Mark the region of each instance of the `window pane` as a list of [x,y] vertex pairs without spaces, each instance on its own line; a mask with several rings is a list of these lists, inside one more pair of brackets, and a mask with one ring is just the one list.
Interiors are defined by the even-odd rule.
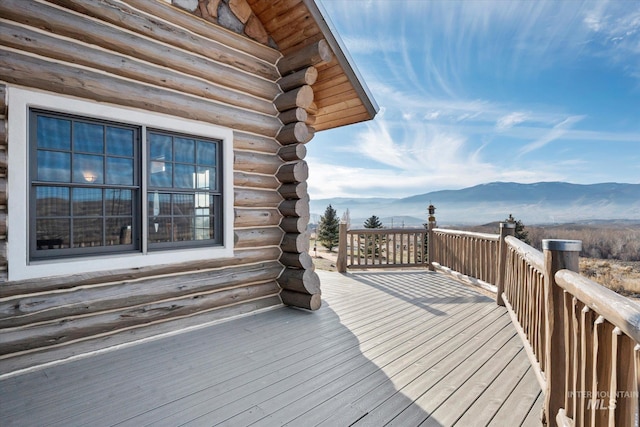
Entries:
[[214,230],[213,226],[214,224],[213,217],[205,216],[199,216],[195,218],[195,240],[208,240],[214,238]]
[[102,204],[102,189],[82,188],[75,188],[73,191],[73,216],[90,216],[103,215]]
[[149,140],[150,150],[150,156],[151,160],[166,161],[172,161],[172,139],[170,136],[153,133],[149,132],[148,136]]
[[106,184],[126,185],[133,185],[134,181],[134,168],[133,159],[107,157],[107,172],[106,170],[107,177]]
[[38,219],[36,222],[36,244],[38,250],[69,248],[70,236],[70,228],[68,219]]
[[206,212],[208,215],[210,204],[210,197],[209,193],[195,193],[195,206],[197,210],[197,214],[200,215],[204,214]]
[[168,188],[172,187],[172,164],[168,163],[155,161],[151,161],[150,174],[150,186],[157,187],[161,187]]
[[198,171],[196,177],[196,189],[216,190],[216,168],[212,167],[203,167],[199,166]]
[[76,151],[98,153],[104,153],[104,127],[100,125],[78,122],[74,122],[74,129],[73,138],[74,142],[73,147],[75,152]]
[[77,248],[80,247],[86,247],[103,246],[102,238],[103,234],[103,222],[102,218],[88,219],[84,218],[82,219],[74,219],[73,224],[73,247]]
[[170,194],[154,192],[148,194],[148,198],[149,208],[148,206],[149,215],[153,217],[171,215],[171,196]]
[[173,194],[173,214],[183,216],[193,216],[195,208],[195,196],[192,194]]
[[69,188],[53,187],[36,187],[36,217],[57,216],[67,216],[70,214],[69,195]]
[[132,157],[133,155],[134,133],[133,129],[126,129],[111,127],[107,127],[107,154]]
[[178,162],[191,163],[195,163],[195,140],[191,139],[180,138],[176,137],[174,139],[175,161]]
[[198,150],[197,154],[198,156],[197,163],[201,165],[209,165],[216,166],[216,144],[211,142],[202,141],[198,141]]
[[174,235],[175,241],[190,241],[194,240],[194,217],[174,217]]
[[149,218],[149,230],[148,239],[149,243],[171,242],[172,230],[171,218]]
[[195,188],[195,166],[189,165],[175,164],[175,171],[174,188]]
[[71,136],[71,121],[64,119],[38,116],[37,121],[37,146],[40,148],[48,148],[66,150],[70,150]]
[[126,218],[106,218],[106,246],[121,245],[128,245],[132,244],[132,217]]
[[54,182],[70,182],[71,174],[71,169],[70,154],[67,153],[38,150],[37,157],[37,179],[41,181]]
[[127,216],[132,215],[132,190],[108,189],[105,192],[105,214],[109,216]]
[[104,168],[103,167],[104,158],[101,156],[78,154],[74,154],[73,161],[74,159],[73,181],[75,182],[91,184],[100,184],[104,182],[103,173]]

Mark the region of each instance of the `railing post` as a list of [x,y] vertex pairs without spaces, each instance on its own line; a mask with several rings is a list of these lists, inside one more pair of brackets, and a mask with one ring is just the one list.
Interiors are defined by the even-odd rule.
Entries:
[[500,225],[498,250],[497,281],[496,285],[497,289],[496,302],[500,307],[505,305],[502,297],[505,287],[506,265],[506,260],[507,248],[505,240],[506,236],[515,236],[515,228],[516,224],[512,222],[501,222]]
[[435,206],[431,203],[428,208],[428,213],[429,215],[428,219],[427,234],[427,256],[426,258],[427,262],[428,270],[435,271],[435,269],[432,263],[434,260],[434,252],[435,248],[433,236],[434,235],[433,230],[436,226],[435,210]]
[[427,235],[427,262],[428,270],[435,271],[435,269],[432,263],[434,260],[434,241],[433,234],[434,236],[433,230],[435,227],[435,222],[428,222]]
[[566,380],[564,324],[564,303],[563,290],[557,284],[555,280],[555,273],[560,270],[565,269],[579,272],[579,253],[582,247],[582,242],[577,240],[564,240],[548,239],[542,241],[544,260],[546,318],[545,365],[544,370],[546,381],[544,415],[548,426],[556,426],[556,416],[558,412],[564,405],[565,400]]
[[341,221],[339,225],[339,235],[338,254],[336,264],[337,271],[341,273],[345,273],[347,269],[347,222]]

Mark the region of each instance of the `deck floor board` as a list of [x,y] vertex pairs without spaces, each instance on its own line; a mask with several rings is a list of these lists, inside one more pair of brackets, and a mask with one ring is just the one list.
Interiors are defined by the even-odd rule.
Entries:
[[506,311],[489,298],[456,281],[438,273],[414,270],[362,272],[344,275],[319,270],[323,291],[323,308],[313,313],[286,308],[267,311],[170,336],[0,379],[0,414],[3,426],[43,425],[56,426],[90,425],[95,426],[214,426],[276,426],[411,425],[539,425],[542,393]]

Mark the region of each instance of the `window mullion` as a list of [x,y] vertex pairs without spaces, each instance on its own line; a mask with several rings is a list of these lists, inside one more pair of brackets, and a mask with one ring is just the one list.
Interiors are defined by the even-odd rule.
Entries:
[[146,126],[141,126],[141,141],[139,145],[141,151],[138,163],[141,168],[141,174],[140,193],[139,198],[141,206],[141,213],[142,213],[140,234],[141,244],[141,249],[143,254],[148,254],[148,194],[147,196],[148,189],[148,155],[147,132]]

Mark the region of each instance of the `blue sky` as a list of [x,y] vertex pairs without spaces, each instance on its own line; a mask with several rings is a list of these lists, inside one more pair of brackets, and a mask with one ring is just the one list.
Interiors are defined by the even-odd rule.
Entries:
[[377,0],[319,0],[348,50],[381,110],[373,121],[318,133],[308,145],[309,193],[314,200],[330,197],[402,197],[444,189],[456,189],[494,181],[530,182],[561,181],[584,184],[603,182],[640,183],[640,1],[589,1]]

